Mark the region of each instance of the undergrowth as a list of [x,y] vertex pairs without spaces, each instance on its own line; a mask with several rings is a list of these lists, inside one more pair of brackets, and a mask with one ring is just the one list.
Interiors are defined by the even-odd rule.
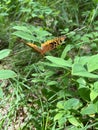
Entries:
[[[52,1],[48,0],[39,0],[35,1],[29,0],[18,0],[14,1],[8,0],[9,1],[2,0],[0,3],[0,8],[3,10],[0,10],[0,49],[2,49],[0,52],[0,58],[1,62],[0,69],[0,97],[1,101],[0,108],[0,129],[3,130],[67,130],[97,130],[98,128],[98,80],[97,82],[98,76],[98,56],[97,52],[98,34],[98,23],[97,19],[98,11],[98,4],[97,0],[90,0],[92,1],[84,0],[56,0]],[[35,44],[40,47],[42,43],[46,41],[62,35],[66,35],[65,41],[59,46],[51,51],[46,53],[44,56],[37,53],[34,49],[29,47],[24,44],[27,42],[31,42]]]

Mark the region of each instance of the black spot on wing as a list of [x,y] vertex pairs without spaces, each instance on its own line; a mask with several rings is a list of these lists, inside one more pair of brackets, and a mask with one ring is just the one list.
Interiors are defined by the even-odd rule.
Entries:
[[53,42],[51,42],[50,45],[51,49],[55,48],[57,46],[57,42],[55,41]]

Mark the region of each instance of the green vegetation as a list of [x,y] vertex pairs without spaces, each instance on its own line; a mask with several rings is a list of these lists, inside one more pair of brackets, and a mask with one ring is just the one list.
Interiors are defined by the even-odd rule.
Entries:
[[[0,107],[0,130],[68,130],[98,130],[98,53],[98,0],[35,0],[0,0],[0,60],[0,100],[1,98]],[[47,53],[43,56],[38,53],[33,49],[25,45],[24,42],[30,42],[35,43],[38,47],[44,42],[55,37],[61,36],[66,34],[66,38],[63,44],[59,46],[55,49]]]

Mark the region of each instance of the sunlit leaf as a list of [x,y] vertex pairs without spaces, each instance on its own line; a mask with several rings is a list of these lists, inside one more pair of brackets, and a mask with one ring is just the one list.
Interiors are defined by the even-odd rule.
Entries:
[[34,36],[31,35],[31,34],[21,31],[16,31],[13,33],[12,34],[17,36],[26,40],[34,40]]
[[90,105],[82,109],[81,112],[82,115],[89,115],[97,113],[96,112],[96,108],[94,104],[90,104]]
[[83,127],[83,124],[77,119],[73,116],[69,118],[68,117],[69,122],[75,126],[79,126]]
[[47,59],[53,63],[57,65],[57,67],[71,67],[72,65],[71,61],[64,60],[64,59],[51,56],[46,56]]
[[97,69],[98,69],[98,54],[96,55],[91,56],[87,64],[88,71],[91,72]]
[[9,49],[3,49],[5,50],[1,50],[0,53],[0,60],[6,57],[10,54],[11,50]]
[[0,80],[5,79],[12,78],[16,77],[16,73],[11,70],[0,70]]
[[61,57],[62,58],[64,59],[65,58],[68,51],[69,51],[74,47],[71,45],[67,45],[63,51]]
[[80,76],[84,77],[93,78],[98,78],[98,75],[93,74],[87,71],[81,64],[77,63],[75,64],[73,64],[72,71],[72,75]]
[[32,32],[25,26],[14,26],[13,29],[17,29],[15,30],[26,32],[32,34]]

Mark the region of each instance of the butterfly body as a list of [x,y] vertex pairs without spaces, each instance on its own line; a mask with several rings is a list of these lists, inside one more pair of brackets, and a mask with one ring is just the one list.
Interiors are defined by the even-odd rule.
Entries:
[[44,54],[49,51],[54,49],[59,45],[65,40],[66,36],[60,36],[62,37],[58,37],[54,39],[46,41],[45,43],[41,44],[41,48],[36,45],[32,43],[26,43],[27,45],[33,48],[37,51],[43,55]]

